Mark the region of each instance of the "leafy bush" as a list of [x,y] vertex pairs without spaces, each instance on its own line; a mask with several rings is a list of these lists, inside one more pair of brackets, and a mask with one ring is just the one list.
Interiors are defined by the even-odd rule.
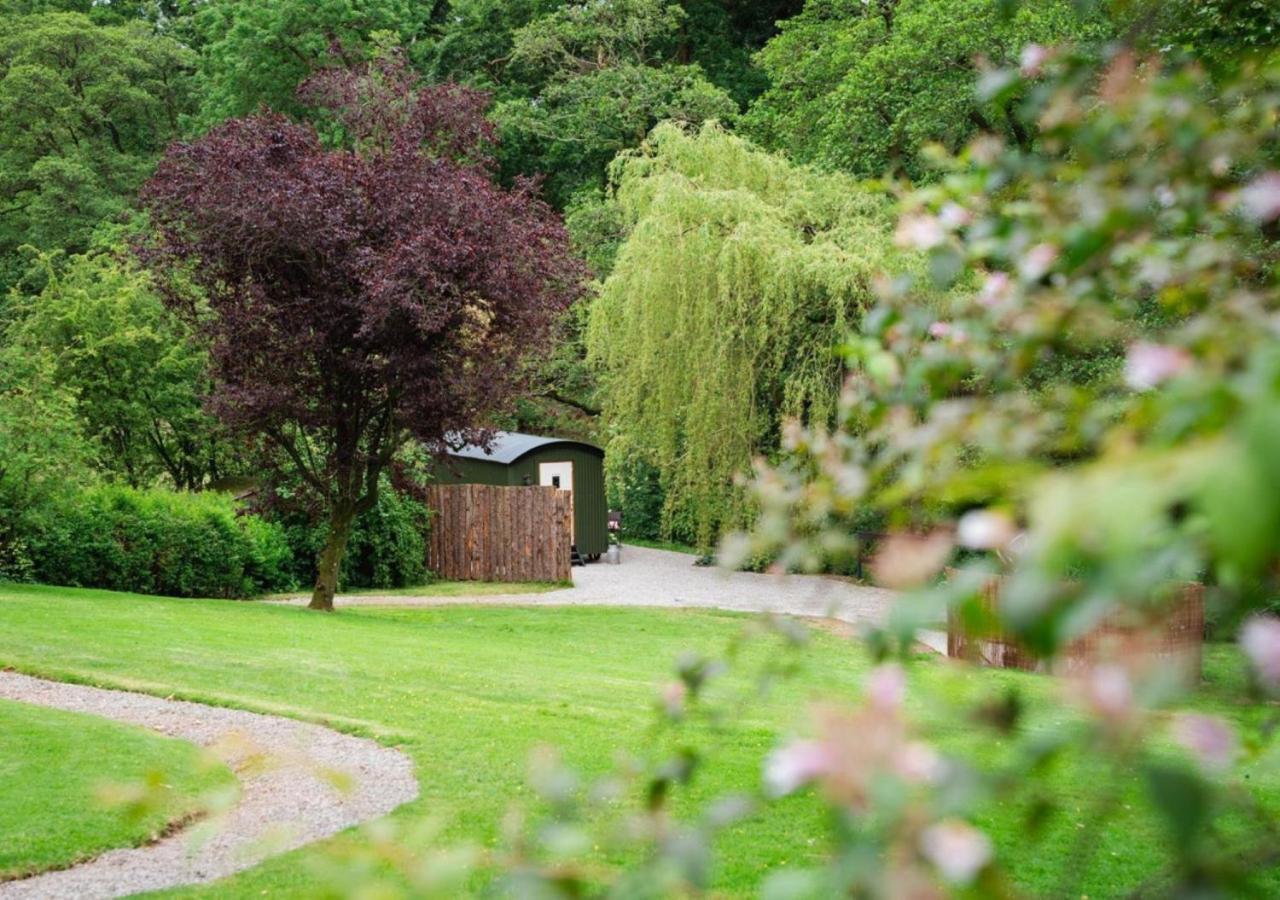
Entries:
[[660,483],[660,475],[657,469],[641,460],[633,458],[624,458],[610,466],[608,481],[608,499],[610,508],[622,511],[621,535],[622,539],[637,538],[651,540],[665,540],[662,517],[665,496]]
[[[339,589],[399,587],[427,582],[431,578],[426,568],[426,538],[429,526],[429,511],[424,504],[384,484],[374,507],[356,519],[340,570]],[[314,584],[317,572],[316,561],[327,537],[327,523],[314,521],[303,513],[281,517],[292,556],[290,574],[295,582],[302,585]]]
[[6,347],[0,351],[0,580],[30,581],[34,574],[28,535],[37,512],[56,499],[67,497],[89,478],[86,464],[91,454],[76,424],[74,396],[55,382],[49,361]]
[[229,443],[201,404],[205,385],[206,353],[179,318],[166,309],[152,287],[150,277],[117,248],[67,257],[59,252],[37,255],[35,263],[45,275],[42,291],[27,297],[14,292],[13,319],[7,330],[8,351],[45,366],[54,385],[74,398],[74,419],[92,452],[94,467],[134,486],[154,485],[164,475],[177,490],[198,489],[231,463]]
[[241,514],[231,496],[213,493],[189,494],[155,489],[146,491],[114,485],[86,489],[69,501],[54,503],[40,512],[27,538],[33,578],[41,582],[176,596],[237,598],[290,587],[290,551],[282,528],[254,516]]

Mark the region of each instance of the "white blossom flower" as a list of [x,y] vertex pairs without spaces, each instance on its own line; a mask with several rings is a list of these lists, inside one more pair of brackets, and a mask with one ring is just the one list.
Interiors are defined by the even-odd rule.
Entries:
[[1192,365],[1192,359],[1189,353],[1181,348],[1140,341],[1130,345],[1127,354],[1125,372],[1126,383],[1135,390],[1149,390],[1187,370]]
[[1126,720],[1134,710],[1134,696],[1132,684],[1128,673],[1118,665],[1104,664],[1095,667],[1088,673],[1085,683],[1085,698],[1092,711],[1101,718],[1114,722]]
[[937,784],[944,774],[946,765],[941,755],[930,745],[921,741],[911,741],[904,746],[895,760],[895,768],[899,776],[909,783],[925,785]]
[[1022,258],[1019,264],[1019,274],[1027,281],[1033,282],[1038,281],[1048,273],[1057,259],[1059,254],[1058,248],[1052,244],[1042,243],[1030,248]]
[[901,217],[895,234],[895,241],[900,246],[922,250],[928,250],[944,242],[946,234],[939,219],[931,215],[918,214]]
[[1272,690],[1280,689],[1280,617],[1259,615],[1251,617],[1245,624],[1240,637],[1240,643],[1242,648],[1262,682]]
[[1192,753],[1203,768],[1210,771],[1224,771],[1230,768],[1236,757],[1238,750],[1237,736],[1231,725],[1219,717],[1191,713],[1178,715],[1172,723],[1172,735],[1175,740]]
[[955,820],[947,820],[929,826],[922,831],[920,837],[920,848],[922,853],[939,871],[948,882],[958,885],[966,885],[971,883],[992,858],[993,848],[990,839],[981,831],[966,822]]
[[1034,43],[1030,43],[1023,48],[1020,55],[1020,71],[1023,76],[1030,78],[1038,77],[1042,73],[1044,64],[1048,61],[1051,55],[1049,49],[1042,45]]
[[973,218],[972,212],[959,204],[954,202],[947,202],[939,211],[938,220],[943,227],[949,230],[954,230],[972,223]]
[[777,797],[788,795],[828,773],[834,768],[835,760],[830,747],[825,742],[810,740],[796,740],[772,752],[765,760],[763,777],[766,790],[770,795]]
[[985,277],[982,288],[978,295],[977,300],[980,305],[989,308],[1001,305],[1008,300],[1012,292],[1012,282],[1006,273],[997,271],[989,273]]
[[1280,171],[1269,171],[1257,177],[1240,191],[1240,202],[1247,216],[1259,222],[1269,222],[1280,217]]
[[1018,535],[1018,528],[1013,519],[1005,513],[995,510],[983,509],[969,511],[962,516],[957,525],[957,540],[961,545],[972,549],[993,550],[1004,547]]

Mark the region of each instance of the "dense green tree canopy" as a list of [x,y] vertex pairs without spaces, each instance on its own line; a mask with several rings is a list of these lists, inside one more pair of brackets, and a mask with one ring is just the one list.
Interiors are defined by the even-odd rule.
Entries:
[[522,86],[521,95],[500,104],[495,111],[505,139],[504,157],[509,169],[546,175],[549,195],[563,204],[577,189],[602,182],[605,166],[620,151],[637,145],[657,122],[668,119],[694,124],[709,120],[733,118],[738,106],[727,93],[710,82],[699,67],[676,61],[680,33],[688,16],[678,5],[660,0],[614,0],[606,3],[569,5],[532,21],[515,33],[506,76]]
[[13,252],[23,244],[77,252],[86,249],[91,232],[102,222],[112,220],[130,208],[137,188],[149,173],[159,151],[177,134],[180,118],[190,103],[187,73],[194,61],[193,53],[143,22],[102,26],[77,13],[46,13],[0,19],[0,120],[6,125],[0,135],[0,266],[0,284],[11,282],[17,262]]
[[435,4],[413,0],[211,0],[196,7],[191,24],[192,38],[201,45],[199,80],[201,125],[211,126],[227,118],[252,113],[264,106],[278,112],[297,114],[302,111],[294,93],[305,78],[333,62],[362,62],[379,41],[396,43],[408,49],[424,39]]
[[1166,54],[1173,52],[1185,54],[1203,63],[1219,77],[1231,77],[1241,60],[1273,53],[1280,42],[1280,5],[1268,0],[1136,0],[1117,4],[1118,19],[1132,43],[1145,50]]
[[491,90],[500,87],[516,31],[540,16],[551,13],[564,4],[561,0],[451,0],[433,31],[433,39],[420,51],[417,60],[428,77],[434,80],[452,80]]
[[756,455],[776,449],[783,419],[825,422],[833,417],[843,369],[830,346],[857,326],[861,312],[872,302],[872,276],[906,264],[893,249],[884,201],[849,178],[792,166],[711,124],[694,133],[669,124],[657,127],[642,148],[616,161],[614,199],[630,231],[591,311],[588,345],[602,372],[611,465],[634,457],[658,468],[666,494],[666,530],[711,543],[721,528],[745,522],[746,510],[733,479]]
[[185,0],[0,0],[0,12],[7,16],[62,12],[80,13],[90,17],[95,22],[101,24],[119,24],[133,20],[146,20],[155,21],[165,17],[173,17],[179,14],[179,9]]
[[114,254],[98,252],[61,261],[45,256],[39,261],[46,274],[44,290],[31,298],[18,298],[8,339],[14,351],[45,360],[56,383],[71,394],[82,432],[94,445],[99,466],[135,486],[151,486],[162,474],[176,488],[197,489],[220,474],[220,463],[226,454],[213,420],[200,409],[206,356],[196,345],[185,326],[160,302],[146,273]]
[[980,56],[998,65],[1017,60],[1026,44],[1052,44],[1065,40],[1096,41],[1107,37],[1112,28],[1100,12],[1082,13],[1072,0],[1046,0],[1018,5],[1011,17],[1004,14],[1004,5],[988,0],[809,0],[801,14],[783,23],[780,32],[757,56],[772,84],[746,115],[746,131],[769,147],[788,152],[798,159],[876,177],[894,169],[920,175],[919,152],[924,145],[936,141],[955,151],[977,131],[1001,131],[1025,143],[1029,140],[1028,126],[1018,120],[1011,101],[999,104],[979,102],[973,88]]

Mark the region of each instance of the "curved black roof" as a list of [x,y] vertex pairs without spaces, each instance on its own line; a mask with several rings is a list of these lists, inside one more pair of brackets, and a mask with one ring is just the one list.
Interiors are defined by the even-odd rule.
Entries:
[[504,464],[509,464],[531,452],[551,445],[566,444],[588,449],[603,456],[604,450],[592,444],[576,440],[499,431],[495,433],[490,446],[487,450],[477,445],[471,444],[447,451],[450,456],[460,457]]

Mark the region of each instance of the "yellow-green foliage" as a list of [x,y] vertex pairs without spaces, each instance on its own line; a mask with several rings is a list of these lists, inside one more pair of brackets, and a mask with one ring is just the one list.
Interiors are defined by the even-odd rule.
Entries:
[[783,420],[830,421],[842,378],[842,365],[830,350],[853,330],[872,299],[872,278],[901,265],[893,246],[885,199],[846,176],[822,174],[794,165],[710,124],[693,133],[666,123],[655,129],[641,149],[620,156],[613,166],[613,197],[630,232],[592,308],[587,338],[590,358],[602,371],[611,460],[641,458],[658,468],[666,495],[663,528],[709,546],[723,528],[741,526],[748,510],[733,480],[758,455],[774,451]]

